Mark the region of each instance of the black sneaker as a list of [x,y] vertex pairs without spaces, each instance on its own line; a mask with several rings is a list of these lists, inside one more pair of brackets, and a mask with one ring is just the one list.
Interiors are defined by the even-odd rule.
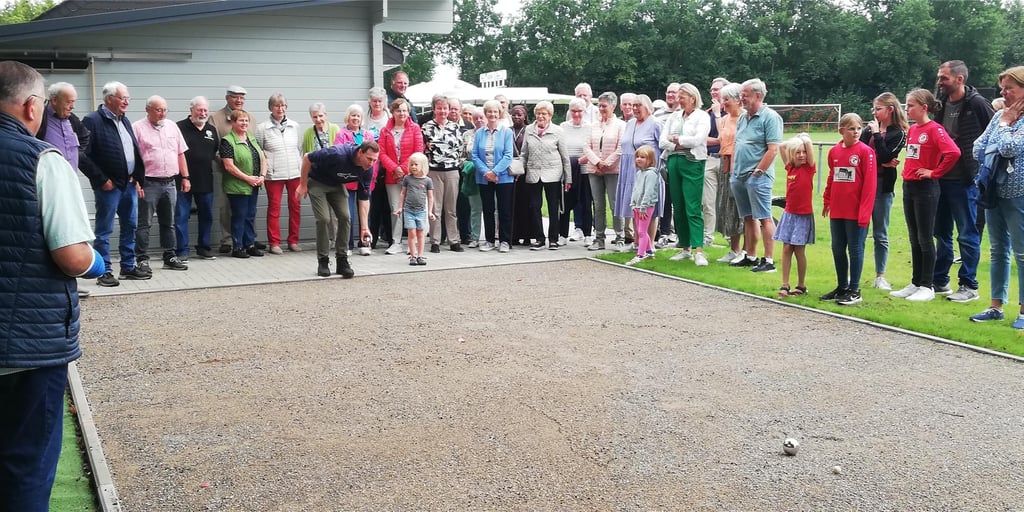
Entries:
[[125,280],[147,280],[151,279],[152,275],[151,273],[146,273],[140,270],[138,266],[128,270],[122,269],[120,273],[120,279]]
[[177,255],[178,260],[183,263],[187,263],[189,260],[189,255],[185,254],[181,254],[183,255]]
[[152,270],[149,263],[148,259],[140,259],[137,263],[135,268],[139,271],[148,274],[152,275]]
[[266,251],[268,246],[264,243],[260,242],[256,241],[258,242],[254,242],[254,247],[262,251]]
[[231,251],[231,256],[235,258],[245,259],[250,257],[248,253],[243,249],[236,249]]
[[253,246],[249,247],[246,251],[249,256],[258,257],[263,257],[265,254],[264,250],[258,247],[258,244]]
[[320,277],[328,277],[332,274],[329,265],[329,257],[318,257],[318,264],[317,275]]
[[837,287],[837,288],[825,294],[820,296],[820,300],[827,301],[833,301],[838,299],[844,296],[848,289]]
[[430,252],[433,253],[440,253],[440,248],[439,244],[433,243],[432,243],[430,247]]
[[450,246],[450,250],[454,252],[464,252],[464,250],[460,243],[452,243]]
[[747,257],[743,257],[739,262],[730,263],[730,266],[737,267],[755,267],[759,264],[757,259],[751,259]]
[[177,256],[172,256],[164,261],[163,269],[176,270],[183,271],[188,270],[188,265],[184,264]]
[[416,264],[419,266],[423,266],[427,265],[427,260],[423,257],[417,257],[416,260]]
[[842,296],[837,299],[837,303],[841,305],[853,305],[862,302],[862,299],[859,288],[858,290],[847,290]]
[[219,246],[219,250],[218,252],[222,254],[227,254],[232,253],[232,246],[228,244],[222,244]]
[[108,272],[97,279],[97,285],[103,287],[114,287],[119,286],[119,282],[117,278],[114,277],[112,273]]
[[336,255],[337,265],[336,273],[346,279],[352,278],[354,275],[354,271],[350,265],[347,257],[344,253],[340,253]]
[[751,268],[751,272],[758,273],[772,273],[776,272],[776,268],[772,262],[767,262],[766,258],[761,258],[760,263],[755,266]]
[[214,255],[212,250],[210,249],[197,248],[196,253],[198,258],[206,260],[215,260],[216,256]]

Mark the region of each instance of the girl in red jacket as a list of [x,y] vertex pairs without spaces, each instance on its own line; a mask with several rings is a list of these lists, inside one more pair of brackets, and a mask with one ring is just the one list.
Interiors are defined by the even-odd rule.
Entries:
[[819,297],[823,300],[833,300],[842,305],[851,305],[861,302],[860,281],[863,265],[865,240],[874,205],[877,182],[877,173],[874,150],[859,140],[863,125],[862,119],[856,113],[847,113],[840,120],[840,133],[843,139],[828,152],[829,173],[823,198],[824,202],[822,215],[830,218],[833,257],[837,275],[837,288]]
[[[802,133],[782,143],[780,150],[787,174],[786,197],[786,205],[773,239],[783,242],[782,271],[782,285],[778,294],[780,298],[803,295],[807,293],[805,282],[807,263],[804,246],[815,243],[815,227],[812,202],[813,177],[816,172],[816,165],[813,158],[813,148],[809,135]],[[791,289],[789,284],[793,255],[797,260],[798,285]]]
[[911,248],[913,274],[911,283],[902,289],[891,292],[891,296],[917,302],[934,300],[933,277],[936,255],[933,237],[939,197],[939,178],[951,169],[960,156],[959,148],[946,132],[940,123],[930,120],[929,113],[941,107],[930,91],[915,88],[907,96],[907,115],[915,124],[909,128],[903,178],[903,202]]

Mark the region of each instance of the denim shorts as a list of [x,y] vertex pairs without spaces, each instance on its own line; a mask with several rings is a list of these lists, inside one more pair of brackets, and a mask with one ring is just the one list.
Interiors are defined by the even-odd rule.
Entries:
[[406,229],[415,230],[427,230],[427,211],[411,211],[403,209],[403,219]]
[[738,213],[741,218],[748,216],[758,220],[772,218],[771,201],[773,178],[767,174],[755,176],[752,172],[740,177],[733,175],[730,180],[730,185],[737,207]]

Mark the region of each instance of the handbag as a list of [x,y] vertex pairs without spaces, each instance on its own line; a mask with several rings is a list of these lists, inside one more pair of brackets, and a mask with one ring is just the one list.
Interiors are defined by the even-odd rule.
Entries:
[[514,157],[508,169],[508,173],[512,176],[521,176],[525,174],[525,167],[521,158],[522,157]]

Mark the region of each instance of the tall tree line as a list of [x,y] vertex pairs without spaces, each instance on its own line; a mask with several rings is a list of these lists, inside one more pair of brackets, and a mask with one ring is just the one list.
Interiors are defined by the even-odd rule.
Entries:
[[714,77],[723,76],[735,81],[758,76],[768,83],[771,103],[842,103],[845,110],[863,111],[877,93],[888,90],[900,95],[915,87],[933,88],[937,66],[945,60],[965,60],[970,70],[969,82],[993,95],[998,73],[1007,67],[1024,63],[1024,5],[1021,0],[527,0],[511,24],[503,25],[494,0],[455,0],[455,27],[450,35],[389,34],[390,39],[411,52],[407,68],[413,83],[430,79],[430,62],[434,55],[459,68],[462,80],[475,84],[480,73],[506,68],[509,86],[547,86],[554,92],[570,92],[579,81],[590,82],[596,92],[607,90],[646,93],[659,98],[668,82],[688,81],[704,89]]

